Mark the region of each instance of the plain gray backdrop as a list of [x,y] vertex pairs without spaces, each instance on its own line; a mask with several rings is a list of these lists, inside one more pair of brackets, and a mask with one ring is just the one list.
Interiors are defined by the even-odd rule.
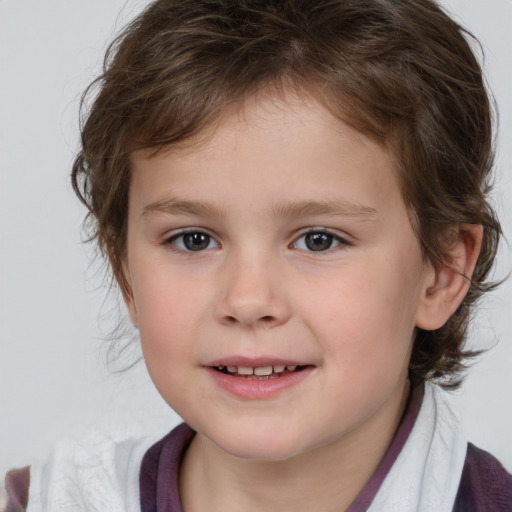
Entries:
[[[100,326],[106,331],[112,303],[106,302],[101,273],[90,266],[91,250],[82,245],[80,231],[84,210],[71,191],[68,175],[78,139],[78,103],[81,92],[99,70],[106,44],[116,32],[148,2],[139,0],[0,0],[0,212],[1,234],[0,257],[0,474],[8,468],[29,464],[43,457],[59,438],[96,426],[132,423],[161,434],[179,421],[154,391],[142,365],[122,375],[111,374],[106,364],[107,353]],[[508,470],[512,471],[512,286],[510,280],[481,305],[470,340],[476,346],[491,349],[470,372],[463,389],[469,438],[501,459]],[[485,67],[499,107],[501,131],[498,140],[498,177],[495,198],[508,239],[512,237],[512,0],[443,0],[443,4],[482,41],[486,56]],[[511,251],[505,245],[500,255],[497,277],[506,275],[511,269]]]

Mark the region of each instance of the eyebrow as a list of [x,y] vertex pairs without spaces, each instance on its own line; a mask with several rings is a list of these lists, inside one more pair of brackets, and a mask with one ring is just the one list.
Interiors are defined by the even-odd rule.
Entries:
[[224,210],[220,209],[214,205],[207,202],[184,200],[171,198],[166,200],[154,202],[144,207],[141,216],[143,218],[153,214],[162,213],[174,215],[183,214],[181,215],[198,216],[208,216],[221,217],[225,215]]
[[343,200],[309,201],[304,201],[294,202],[277,205],[272,209],[275,216],[292,217],[317,216],[321,215],[349,217],[360,220],[373,220],[377,218],[378,211],[371,207]]
[[[371,207],[343,200],[327,200],[323,201],[305,200],[307,201],[288,202],[275,205],[271,208],[272,215],[276,217],[286,217],[291,218],[296,217],[317,216],[321,215],[347,217],[362,221],[375,220],[378,214],[377,210]],[[210,217],[222,217],[226,215],[225,210],[207,202],[172,198],[152,203],[144,207],[141,216],[143,218],[155,214],[161,213],[173,215],[182,215]]]

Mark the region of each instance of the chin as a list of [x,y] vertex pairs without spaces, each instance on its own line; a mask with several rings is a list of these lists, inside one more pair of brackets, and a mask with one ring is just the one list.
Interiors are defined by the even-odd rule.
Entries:
[[204,435],[206,437],[225,453],[239,459],[250,461],[286,461],[296,456],[305,450],[302,446],[304,441],[302,438],[302,444],[298,442],[301,437],[285,430],[279,429],[274,426],[274,428],[240,428],[235,431],[227,429],[219,431],[217,435],[211,432],[205,432]]
[[290,460],[298,454],[296,447],[271,445],[272,446],[263,446],[259,443],[253,442],[247,442],[250,440],[246,440],[242,443],[237,444],[231,443],[225,446],[219,446],[224,452],[238,459],[249,461],[276,462],[280,462]]

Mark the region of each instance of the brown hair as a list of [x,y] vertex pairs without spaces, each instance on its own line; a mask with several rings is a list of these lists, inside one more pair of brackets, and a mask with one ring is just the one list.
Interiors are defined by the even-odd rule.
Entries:
[[76,158],[72,173],[73,188],[89,210],[91,234],[111,263],[114,274],[123,292],[129,291],[122,269],[125,247],[131,150],[142,148],[160,148],[182,142],[214,122],[228,105],[236,104],[264,88],[278,94],[290,89],[312,94],[333,113],[369,137],[388,147],[395,157],[401,190],[424,254],[436,267],[446,259],[446,229],[465,223],[482,224],[484,229],[483,245],[468,293],[459,308],[443,327],[435,331],[418,330],[410,364],[410,377],[417,382],[433,378],[443,381],[445,386],[456,386],[466,358],[475,354],[463,349],[471,308],[483,292],[494,286],[485,282],[494,261],[501,232],[499,223],[487,199],[493,160],[491,107],[479,64],[468,43],[473,38],[431,0],[157,0],[132,22],[108,48],[103,73],[85,93],[98,90],[82,128],[82,148]]

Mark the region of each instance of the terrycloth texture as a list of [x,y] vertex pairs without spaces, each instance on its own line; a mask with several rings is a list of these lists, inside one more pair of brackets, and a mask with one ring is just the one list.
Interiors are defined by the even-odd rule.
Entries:
[[419,386],[412,390],[404,415],[392,441],[374,473],[346,512],[364,512],[368,510],[384,481],[403,449],[406,442],[410,435],[413,428],[416,423],[424,398],[424,386]]
[[139,474],[142,457],[155,439],[126,438],[122,440],[109,438],[99,433],[91,433],[87,438],[80,442],[68,440],[60,442],[45,466],[31,468],[28,512],[140,512],[139,497]]
[[[184,454],[195,433],[185,424],[181,424],[148,450],[144,457],[142,462],[140,478],[141,512],[183,512],[179,493],[178,482],[179,468]],[[412,392],[408,405],[407,410],[392,442],[374,474],[347,512],[361,512],[367,510],[378,491],[382,483],[402,449],[416,421],[423,399],[423,387],[418,387]]]
[[426,384],[423,402],[417,420],[400,454],[384,481],[367,512],[448,512],[452,511],[460,482],[466,456],[467,442],[462,429],[462,422],[459,412],[458,398],[443,391],[435,385]]
[[[501,512],[512,511],[512,478],[492,456],[470,444],[466,454],[466,442],[461,432],[461,422],[451,396],[434,386],[427,384],[419,413],[420,394],[416,391],[394,439],[375,473],[349,509],[350,512],[431,512],[469,511]],[[195,433],[183,423],[151,448],[152,440],[136,438],[114,439],[94,434],[82,442],[63,441],[45,466],[31,468],[28,512],[94,512],[98,511],[119,512],[182,512],[178,491],[178,473],[180,461]],[[29,475],[26,469],[10,475],[12,511],[24,511]]]
[[[183,423],[175,428],[166,436],[150,448],[146,453],[142,461],[140,479],[140,492],[141,512],[183,512],[179,493],[178,478],[181,461],[187,449],[195,434],[193,430]],[[404,416],[392,442],[374,474],[347,512],[357,512],[366,511],[379,489],[383,481],[402,449],[417,419],[422,402],[424,393],[423,387],[417,387],[412,391]]]
[[[421,390],[415,390],[411,402],[394,439],[376,471],[347,512],[452,512],[466,455],[466,441],[461,432],[461,419],[453,411],[459,409],[456,398],[428,383],[421,401]],[[141,474],[141,512],[183,512],[179,498],[177,477],[181,458],[194,433],[185,425],[181,425],[151,448],[144,457]]]

